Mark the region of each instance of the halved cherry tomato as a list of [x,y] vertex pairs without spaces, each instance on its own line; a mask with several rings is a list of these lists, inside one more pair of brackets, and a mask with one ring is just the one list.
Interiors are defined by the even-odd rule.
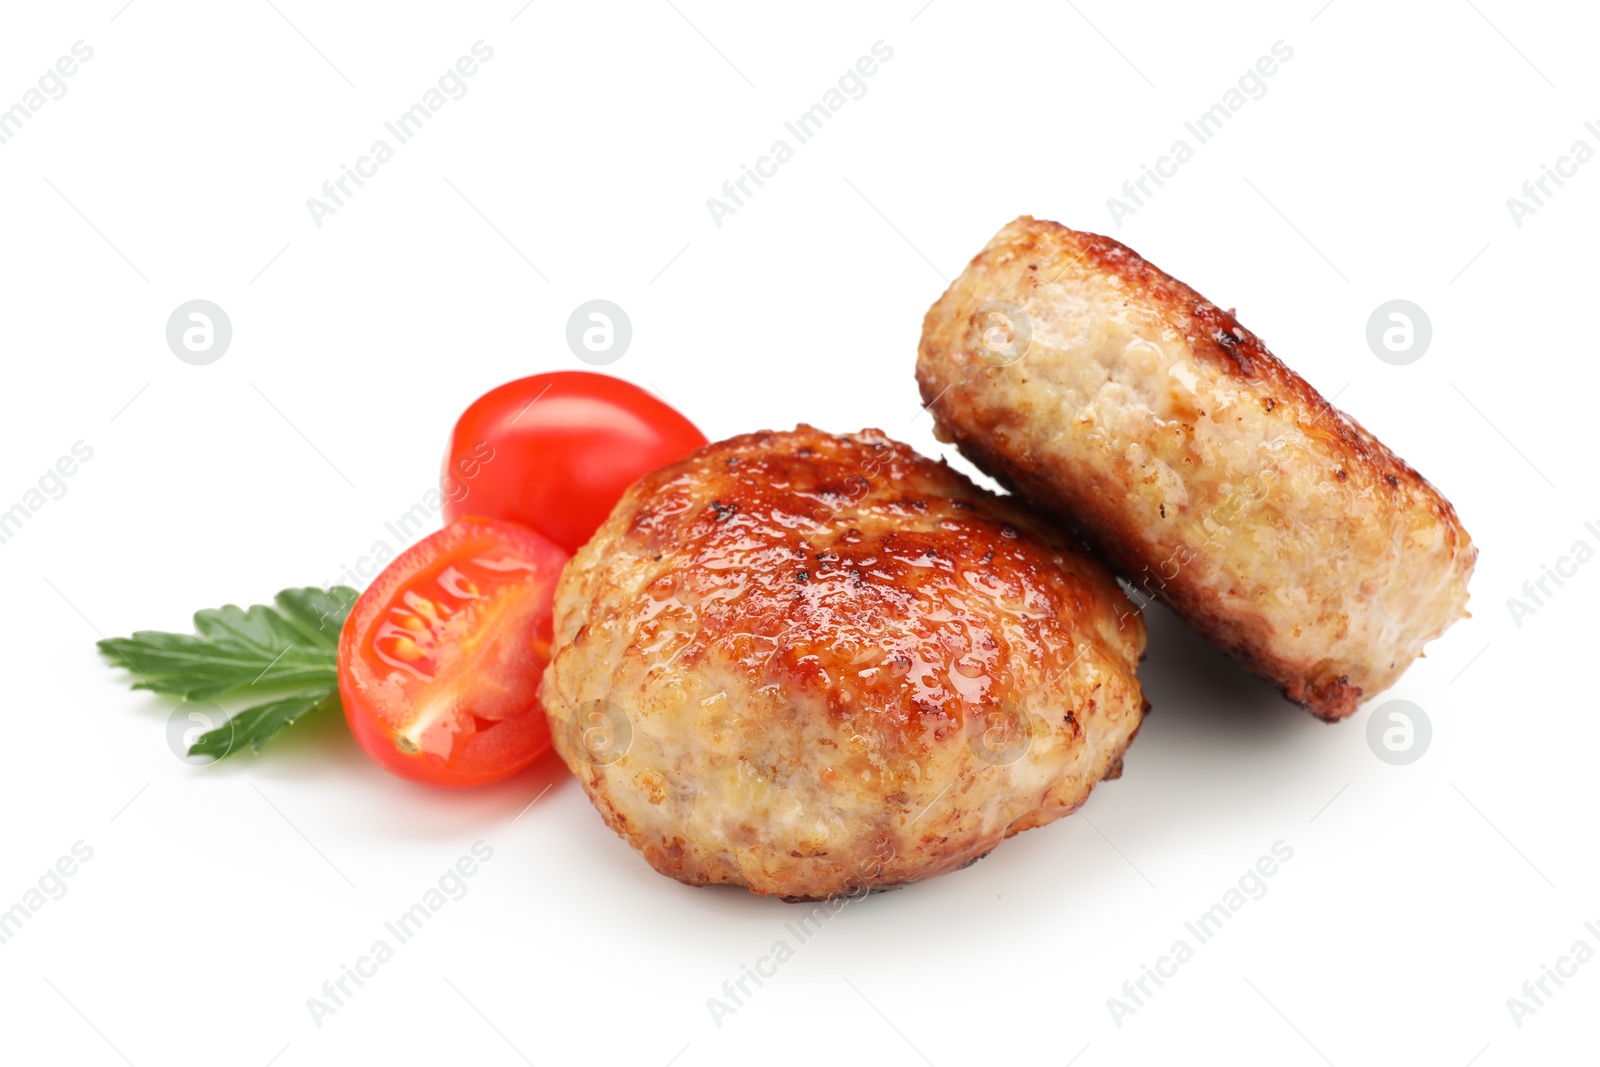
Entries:
[[568,555],[537,532],[513,523],[477,519],[455,522],[396,557],[359,598],[341,631],[338,661],[339,691],[348,723],[360,746],[382,767],[403,777],[435,785],[466,786],[493,782],[524,768],[551,746],[546,715],[536,694],[550,654],[554,589]]
[[682,458],[707,443],[704,435],[675,409],[631,383],[602,374],[582,371],[560,371],[531,376],[496,388],[474,402],[461,417],[452,433],[443,473],[444,514],[451,520],[471,515],[517,521],[534,528],[572,553],[589,540],[626,490],[637,478]]

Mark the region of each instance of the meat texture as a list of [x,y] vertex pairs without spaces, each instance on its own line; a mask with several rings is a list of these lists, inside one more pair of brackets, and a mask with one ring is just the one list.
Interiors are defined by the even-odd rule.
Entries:
[[1394,683],[1432,640],[1463,616],[1476,551],[1450,504],[1421,476],[1271,354],[1237,319],[1114,240],[1023,217],[1004,227],[926,314],[916,374],[941,440],[954,443],[978,466],[1073,528],[1134,586],[1167,602],[1195,629],[1319,716],[1337,720]]
[[564,572],[556,597],[555,652],[541,689],[557,748],[610,826],[662,873],[694,885],[727,883],[795,900],[863,893],[958,869],[984,855],[1005,837],[1073,812],[1100,779],[1115,775],[1144,710],[1135,669],[1146,642],[1142,619],[1109,573],[1057,533],[959,474],[874,431],[834,436],[803,425],[792,432],[757,433],[714,444],[636,483]]

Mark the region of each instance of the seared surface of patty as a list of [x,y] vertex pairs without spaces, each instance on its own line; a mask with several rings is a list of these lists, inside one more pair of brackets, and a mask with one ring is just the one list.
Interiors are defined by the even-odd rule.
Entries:
[[1272,355],[1236,318],[1114,240],[1023,217],[1004,227],[926,314],[916,374],[941,440],[955,443],[977,466],[1072,526],[1134,586],[1169,603],[1192,627],[1321,717],[1338,719],[1395,682],[1431,640],[1463,616],[1476,551],[1450,504],[1427,481]]
[[1053,530],[951,470],[874,431],[834,436],[803,425],[794,431],[750,434],[715,444],[636,483],[564,572],[556,597],[555,651],[541,690],[557,746],[608,824],[662,873],[694,885],[728,883],[791,899],[817,899],[896,885],[965,866],[1011,834],[1074,812],[1098,780],[1115,775],[1144,710],[1135,670],[1146,640],[1142,620],[1109,573]]

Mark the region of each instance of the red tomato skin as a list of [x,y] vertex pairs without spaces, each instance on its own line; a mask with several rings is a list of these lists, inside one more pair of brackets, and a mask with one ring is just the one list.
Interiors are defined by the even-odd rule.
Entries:
[[476,400],[459,419],[452,433],[443,470],[444,514],[449,521],[473,515],[510,520],[530,526],[572,553],[587,542],[629,486],[640,477],[685,457],[708,441],[688,419],[649,392],[621,379],[588,371],[559,371],[536,375],[502,385]]
[[[508,716],[466,739],[448,759],[427,751],[404,752],[399,742],[404,710],[385,706],[379,696],[382,667],[376,667],[367,651],[369,632],[418,574],[452,558],[450,552],[487,539],[509,547],[534,565],[538,579],[527,594],[543,601],[532,609],[543,614],[539,626],[544,640],[549,641],[554,587],[569,555],[535,531],[513,523],[475,518],[454,523],[406,550],[385,568],[355,603],[341,630],[338,653],[338,684],[346,721],[360,748],[380,766],[402,778],[434,786],[469,787],[499,781],[525,768],[551,748],[548,721],[541,703],[532,698],[525,713]],[[549,654],[524,656],[530,673],[541,674]],[[540,678],[532,677],[531,692],[536,693]],[[530,692],[526,676],[521,687]]]

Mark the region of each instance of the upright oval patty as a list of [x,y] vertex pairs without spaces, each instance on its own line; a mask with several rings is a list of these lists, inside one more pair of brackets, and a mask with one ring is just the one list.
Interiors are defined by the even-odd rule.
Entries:
[[1192,627],[1321,717],[1338,719],[1393,683],[1432,640],[1463,615],[1476,551],[1450,504],[1427,481],[1277,359],[1231,315],[1114,240],[1023,216],[1002,229],[926,314],[916,375],[941,439],[955,443],[976,465],[1073,527],[1132,584],[1170,604]]
[[1146,640],[1142,620],[1108,572],[1028,514],[875,430],[834,436],[803,425],[792,432],[757,433],[714,444],[637,482],[565,571],[556,596],[555,651],[541,690],[557,747],[607,822],[660,872],[691,884],[729,883],[792,899],[818,899],[895,885],[965,866],[1009,835],[1073,812],[1098,780],[1115,774],[1144,710],[1135,670]]

